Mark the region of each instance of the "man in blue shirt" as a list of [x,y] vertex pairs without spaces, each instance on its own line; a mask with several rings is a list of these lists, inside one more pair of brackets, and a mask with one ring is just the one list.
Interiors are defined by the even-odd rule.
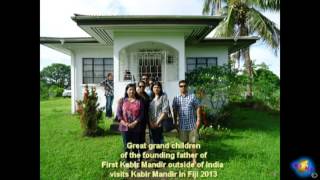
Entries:
[[[201,121],[200,116],[200,105],[199,101],[194,94],[189,94],[187,90],[187,84],[185,80],[181,80],[180,82],[179,80],[179,89],[180,93],[178,96],[174,97],[172,106],[174,115],[175,125],[176,127],[177,125],[177,120],[179,123],[179,132],[180,140],[185,143],[190,143],[195,144],[198,140],[198,130],[200,126]],[[192,149],[192,153],[196,153],[196,149]],[[192,163],[196,163],[196,158],[194,158]]]

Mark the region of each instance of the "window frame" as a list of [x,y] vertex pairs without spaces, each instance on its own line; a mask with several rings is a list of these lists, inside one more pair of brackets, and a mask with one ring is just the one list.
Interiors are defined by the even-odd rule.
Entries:
[[[96,77],[95,74],[95,68],[93,68],[98,65],[96,64],[95,65],[95,60],[102,59],[102,64],[97,64],[99,65],[97,66],[102,66],[103,78],[104,80],[106,72],[110,72],[109,71],[106,67],[107,66],[112,66],[112,74],[114,71],[114,62],[113,57],[83,57],[82,60],[82,84],[96,84],[102,81],[96,82],[95,83],[95,78],[97,79],[102,77]],[[86,60],[91,60],[91,70],[87,70],[85,71],[85,63]],[[91,73],[91,77],[86,76],[85,72],[88,73],[86,72],[90,71]],[[85,79],[90,79],[90,77],[92,82],[89,81],[91,80],[87,80],[90,82],[85,83]],[[107,60],[111,60],[112,64],[106,63]],[[90,65],[89,64],[86,64],[86,65]],[[99,71],[101,71],[100,69]]]
[[[189,73],[201,67],[198,67],[198,65],[202,65],[203,66],[205,64],[206,67],[204,68],[208,68],[209,62],[208,64],[209,59],[213,59],[215,60],[215,64],[210,66],[210,67],[214,66],[218,66],[218,57],[187,57],[186,60],[186,73]],[[196,67],[193,69],[194,70],[188,71],[188,65],[193,65]],[[194,59],[196,61],[192,63],[188,63],[189,58],[190,59]],[[198,60],[202,60],[205,59],[205,63],[199,63],[198,64]]]

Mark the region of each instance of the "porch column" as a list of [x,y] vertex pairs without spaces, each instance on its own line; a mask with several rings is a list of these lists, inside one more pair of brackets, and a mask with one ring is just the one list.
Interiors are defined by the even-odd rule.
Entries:
[[124,92],[122,91],[119,85],[120,77],[120,69],[119,71],[120,65],[119,56],[120,48],[118,44],[119,44],[115,39],[114,41],[113,53],[114,73],[114,98],[112,108],[115,114],[117,106],[117,103],[119,98],[122,97],[122,93],[121,95],[120,92]]
[[75,103],[76,97],[76,84],[75,86],[76,78],[75,80],[76,76],[76,69],[75,56],[73,51],[71,51],[71,112],[73,115],[76,111],[76,101]]
[[185,68],[186,70],[185,66],[186,62],[185,64],[185,43],[184,39],[180,40],[183,42],[179,43],[178,51],[179,55],[178,58],[179,56],[179,70],[178,68],[179,74],[178,81],[180,80],[184,80],[185,78],[185,71],[186,73]]

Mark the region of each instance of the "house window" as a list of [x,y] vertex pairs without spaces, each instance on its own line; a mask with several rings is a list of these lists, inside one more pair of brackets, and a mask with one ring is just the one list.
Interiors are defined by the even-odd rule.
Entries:
[[217,57],[189,57],[191,58],[187,58],[187,65],[186,69],[187,73],[188,73],[198,68],[204,68],[213,66],[217,66],[218,64],[218,62]]
[[104,80],[107,74],[109,73],[113,73],[113,58],[83,58],[83,84],[96,84]]

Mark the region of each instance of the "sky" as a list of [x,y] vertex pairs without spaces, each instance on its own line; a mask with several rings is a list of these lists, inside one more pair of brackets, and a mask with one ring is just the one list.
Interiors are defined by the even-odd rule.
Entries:
[[[203,0],[40,0],[40,37],[89,37],[89,35],[80,28],[76,24],[71,18],[75,13],[89,15],[202,15]],[[251,46],[250,53],[251,58],[257,65],[263,62],[269,66],[269,69],[280,77],[280,51],[276,54],[260,40]],[[71,57],[42,45],[40,45],[40,70],[53,63],[61,63],[69,65],[71,64]],[[280,13],[268,12],[261,12],[266,16],[280,27]]]

